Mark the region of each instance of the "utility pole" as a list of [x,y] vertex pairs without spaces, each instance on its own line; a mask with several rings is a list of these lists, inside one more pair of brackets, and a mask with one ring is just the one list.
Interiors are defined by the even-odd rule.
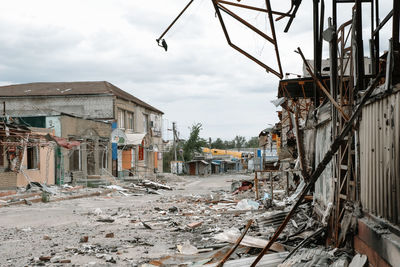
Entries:
[[174,160],[177,161],[177,152],[176,147],[177,149],[176,143],[177,139],[176,141],[176,124],[177,123],[173,122],[173,138],[174,154]]

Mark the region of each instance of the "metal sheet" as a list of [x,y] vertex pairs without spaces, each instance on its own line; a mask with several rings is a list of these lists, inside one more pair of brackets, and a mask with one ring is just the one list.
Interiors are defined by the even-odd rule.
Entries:
[[[333,196],[333,168],[332,161],[330,161],[318,180],[315,184],[315,190],[314,199],[319,203],[323,204],[324,210],[332,200]],[[315,161],[316,165],[319,164],[322,159],[326,153],[330,149],[331,143],[331,121],[327,122],[317,126],[316,130],[315,155]]]
[[359,133],[360,141],[360,184],[361,182],[360,197],[364,210],[376,216],[381,217],[397,225],[400,223],[400,92],[391,95],[373,102],[363,108],[362,119],[360,123]]

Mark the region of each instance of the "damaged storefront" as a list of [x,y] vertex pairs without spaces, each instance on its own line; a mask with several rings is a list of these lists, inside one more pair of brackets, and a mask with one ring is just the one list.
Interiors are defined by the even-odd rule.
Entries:
[[44,137],[49,133],[46,129],[31,128],[13,123],[8,123],[2,122],[0,126],[1,137],[0,142],[0,189],[14,189],[18,187],[23,187],[32,182],[45,183],[50,185],[55,183],[55,153],[56,143],[48,140]]

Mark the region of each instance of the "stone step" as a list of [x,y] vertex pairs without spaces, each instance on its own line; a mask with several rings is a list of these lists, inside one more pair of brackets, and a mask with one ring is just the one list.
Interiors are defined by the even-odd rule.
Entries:
[[84,185],[90,187],[98,187],[108,185],[111,183],[104,179],[81,179],[74,182],[78,185]]

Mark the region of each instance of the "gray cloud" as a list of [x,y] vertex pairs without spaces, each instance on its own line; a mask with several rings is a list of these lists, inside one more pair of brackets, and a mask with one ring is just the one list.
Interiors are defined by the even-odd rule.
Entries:
[[[277,122],[276,109],[269,101],[276,97],[278,79],[228,46],[210,1],[197,0],[187,13],[165,37],[170,48],[167,53],[157,46],[155,40],[183,7],[187,3],[180,0],[131,1],[127,0],[104,1],[98,0],[81,1],[77,0],[62,1],[42,0],[37,1],[21,0],[1,2],[3,14],[0,18],[0,62],[1,84],[43,81],[63,81],[106,80],[164,111],[169,121],[177,121],[183,136],[188,136],[188,127],[194,122],[203,122],[203,136],[232,138],[236,135],[254,136],[269,123]],[[276,23],[279,47],[284,72],[302,73],[302,65],[300,57],[292,51],[301,46],[306,56],[312,58],[312,30],[311,1],[304,1],[288,34],[282,33],[288,19]],[[271,46],[266,46],[252,34],[246,35],[234,27],[229,27],[236,39],[253,53],[274,64],[274,52]],[[256,13],[245,14],[259,27],[263,27],[264,17]],[[272,8],[281,11],[288,11],[288,3],[284,1],[272,1]],[[243,0],[242,3],[255,2]]]

